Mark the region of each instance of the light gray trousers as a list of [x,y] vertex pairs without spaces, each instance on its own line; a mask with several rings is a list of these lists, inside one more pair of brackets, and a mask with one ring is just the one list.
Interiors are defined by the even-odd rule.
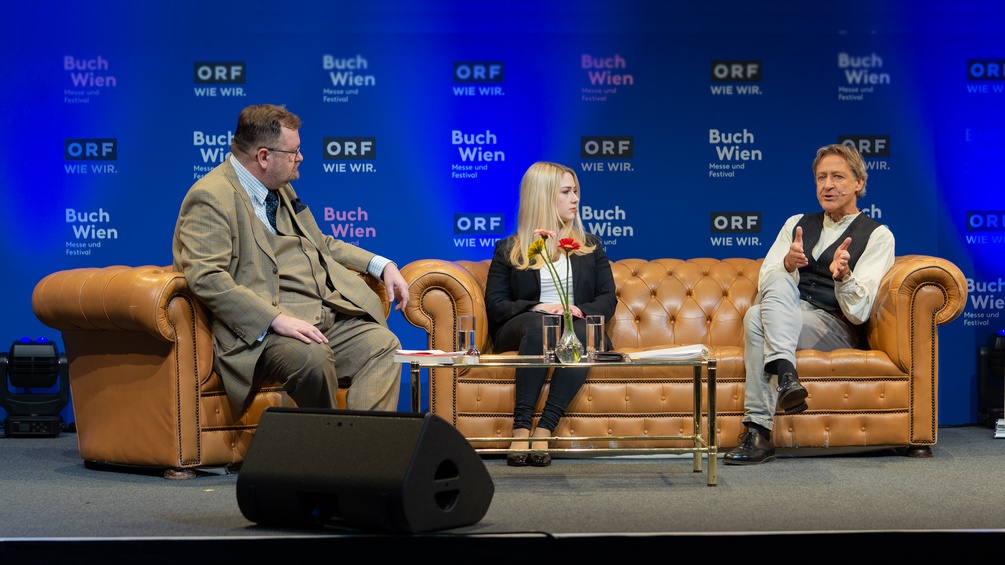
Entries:
[[780,271],[769,275],[762,281],[757,301],[747,312],[744,318],[745,340],[744,359],[746,375],[745,379],[745,414],[742,422],[753,422],[769,429],[773,429],[777,397],[777,375],[767,374],[764,369],[766,363],[780,359],[787,359],[795,365],[795,351],[805,349],[826,351],[857,346],[857,333],[853,325],[799,298],[799,291],[791,276]]

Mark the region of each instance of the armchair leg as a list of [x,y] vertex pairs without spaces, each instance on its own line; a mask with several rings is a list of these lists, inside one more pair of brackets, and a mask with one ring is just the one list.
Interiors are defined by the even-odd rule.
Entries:
[[929,458],[933,457],[933,453],[930,446],[919,446],[913,445],[908,447],[906,452],[906,456],[914,458]]
[[166,469],[163,474],[164,478],[171,480],[185,480],[195,478],[196,474],[195,470],[185,468],[187,469]]

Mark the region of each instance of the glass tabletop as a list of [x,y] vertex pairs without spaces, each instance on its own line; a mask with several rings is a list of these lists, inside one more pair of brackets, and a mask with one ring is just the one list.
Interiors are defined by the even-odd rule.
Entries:
[[714,364],[714,359],[707,357],[701,357],[681,359],[632,359],[629,354],[624,354],[620,361],[590,361],[585,355],[582,360],[576,363],[563,363],[547,359],[541,355],[534,356],[522,355],[498,355],[487,354],[476,357],[456,357],[454,362],[445,362],[434,360],[413,359],[411,362],[424,367],[451,368],[476,367],[501,367],[512,366],[535,367],[551,367],[574,366],[581,367],[658,366],[662,367],[673,366],[690,367]]

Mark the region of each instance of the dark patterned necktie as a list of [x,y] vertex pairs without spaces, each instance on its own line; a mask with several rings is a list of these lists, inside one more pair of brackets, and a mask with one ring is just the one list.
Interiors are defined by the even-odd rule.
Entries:
[[269,190],[265,202],[266,211],[268,219],[274,231],[277,230],[276,223],[276,217],[279,201],[276,191]]

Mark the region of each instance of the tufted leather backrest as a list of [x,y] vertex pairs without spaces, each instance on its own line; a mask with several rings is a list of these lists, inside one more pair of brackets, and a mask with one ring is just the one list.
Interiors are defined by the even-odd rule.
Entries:
[[[756,297],[758,274],[763,259],[731,258],[725,259],[697,258],[686,260],[668,258],[649,260],[630,258],[611,262],[618,300],[614,319],[607,322],[607,330],[615,349],[630,348],[664,347],[668,344],[700,343],[719,346],[743,346],[743,316]],[[472,275],[484,292],[490,260],[456,262]]]
[[607,326],[614,347],[638,349],[684,343],[698,343],[721,346],[743,346],[743,316],[754,301],[757,290],[757,279],[762,260],[697,258],[688,260],[672,259],[625,259],[611,263],[619,300],[614,318]]

